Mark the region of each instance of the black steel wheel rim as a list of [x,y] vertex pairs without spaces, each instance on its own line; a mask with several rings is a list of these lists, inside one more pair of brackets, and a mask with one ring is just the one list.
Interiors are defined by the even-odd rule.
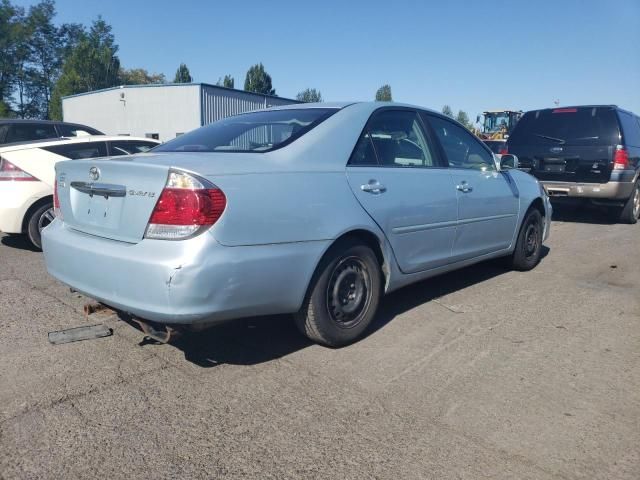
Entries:
[[327,308],[332,321],[341,328],[353,328],[361,322],[368,310],[371,300],[371,275],[365,263],[357,257],[348,257],[338,261],[331,274],[327,287]]
[[540,245],[540,227],[539,223],[533,218],[527,225],[525,231],[523,249],[524,249],[525,257],[528,259],[534,258],[539,249]]
[[53,207],[52,207],[43,212],[43,213],[38,220],[38,232],[40,232],[53,221],[55,217]]

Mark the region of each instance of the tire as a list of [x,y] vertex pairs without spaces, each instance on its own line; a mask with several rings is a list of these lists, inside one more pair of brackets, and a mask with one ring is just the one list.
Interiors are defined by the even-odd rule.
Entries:
[[541,214],[537,209],[533,208],[527,214],[523,222],[519,232],[515,248],[511,258],[511,268],[520,271],[528,271],[532,269],[539,263],[541,258],[543,231],[544,227]]
[[381,295],[382,276],[380,266],[375,254],[369,247],[351,242],[334,245],[327,253],[317,268],[302,306],[295,316],[296,324],[300,331],[313,341],[334,348],[346,345],[358,339],[370,324],[376,313]]
[[37,208],[31,215],[28,220],[27,227],[27,236],[30,243],[38,250],[42,250],[41,235],[42,229],[52,222],[54,218],[53,213],[53,203],[46,203]]
[[623,208],[616,211],[617,215],[617,221],[621,223],[632,224],[636,224],[640,216],[640,180],[634,184],[634,187],[630,196],[627,200]]

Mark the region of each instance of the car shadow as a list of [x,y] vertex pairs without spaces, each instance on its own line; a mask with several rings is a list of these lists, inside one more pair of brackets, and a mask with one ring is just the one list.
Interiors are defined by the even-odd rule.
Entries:
[[[204,368],[210,368],[225,364],[240,365],[255,365],[283,357],[313,345],[311,341],[299,333],[290,315],[276,315],[241,319],[223,323],[200,332],[185,332],[177,339],[171,342],[172,346],[182,351],[186,360]],[[432,278],[403,288],[388,295],[383,298],[377,315],[364,336],[367,337],[376,333],[400,315],[420,305],[503,274],[509,271],[500,260],[492,260]],[[153,340],[145,339],[139,344],[142,346],[157,343]],[[140,330],[139,326],[132,322],[124,315],[120,318]],[[548,247],[543,247],[542,256],[546,256],[549,252]]]
[[[182,351],[186,360],[204,368],[210,368],[225,364],[240,365],[254,365],[280,358],[312,345],[311,341],[298,332],[290,315],[274,315],[239,319],[226,322],[220,324],[199,332],[185,331],[176,339],[171,341],[170,345]],[[119,314],[120,319],[128,323],[133,327],[141,331],[140,327],[125,314]],[[146,336],[138,345],[142,346],[159,344]]]
[[18,249],[30,251],[35,252],[41,252],[37,249],[26,239],[28,238],[24,235],[14,235],[4,234],[0,239],[0,243],[8,247]]
[[[372,323],[365,336],[371,335],[383,328],[396,317],[418,306],[464,289],[473,285],[481,283],[509,272],[505,259],[496,259],[473,265],[409,285],[384,297],[380,306],[378,314]],[[541,254],[542,261],[549,254],[550,249],[543,244]],[[457,313],[464,313],[454,307],[443,304],[443,307]]]
[[599,225],[612,225],[618,223],[611,215],[606,208],[588,204],[553,204],[553,211],[552,220],[570,223],[581,223]]

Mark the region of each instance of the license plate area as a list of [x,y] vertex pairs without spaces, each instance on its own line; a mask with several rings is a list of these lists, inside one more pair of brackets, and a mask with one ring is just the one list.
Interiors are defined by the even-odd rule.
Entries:
[[109,198],[101,197],[93,195],[89,197],[86,214],[84,221],[89,224],[96,225],[105,223],[108,216],[110,204],[109,203]]
[[564,173],[566,169],[566,160],[558,158],[546,158],[544,161],[543,170],[544,172],[555,173]]
[[100,230],[107,230],[109,231],[118,229],[125,199],[125,197],[115,197],[104,195],[88,194],[72,189],[70,197],[73,208],[74,223],[76,228],[89,227],[96,227]]

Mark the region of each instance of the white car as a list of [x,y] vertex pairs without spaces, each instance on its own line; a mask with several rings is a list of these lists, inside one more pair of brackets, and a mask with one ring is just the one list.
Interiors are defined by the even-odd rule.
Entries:
[[53,189],[55,174],[54,166],[59,161],[102,157],[119,156],[145,152],[159,144],[157,140],[133,137],[96,135],[65,139],[46,140],[0,147],[0,232],[12,234],[26,234],[31,244],[37,249],[41,248],[41,230],[53,220]]

